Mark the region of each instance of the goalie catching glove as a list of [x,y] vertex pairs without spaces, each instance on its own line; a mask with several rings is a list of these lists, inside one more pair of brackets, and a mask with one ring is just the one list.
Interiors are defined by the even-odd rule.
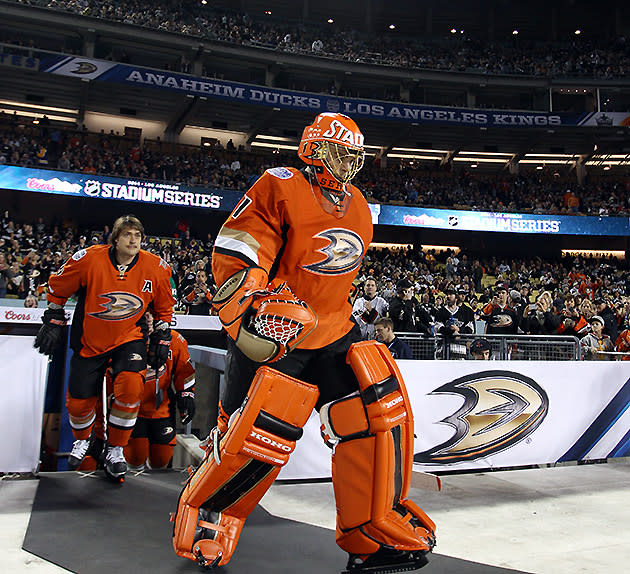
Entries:
[[59,344],[63,335],[63,330],[67,323],[64,309],[60,307],[58,308],[47,308],[44,312],[42,318],[43,323],[35,339],[34,346],[41,353],[51,357]]
[[168,323],[161,320],[155,320],[153,324],[153,332],[149,335],[148,350],[148,356],[147,363],[157,371],[164,365],[168,359],[171,339],[171,331]]
[[176,397],[177,408],[178,408],[181,418],[182,424],[185,425],[192,421],[196,410],[195,403],[195,398],[194,391],[188,390],[178,391]]
[[224,327],[239,349],[250,359],[259,363],[273,362],[282,358],[306,338],[317,327],[317,318],[313,310],[304,302],[298,299],[284,283],[276,288],[269,289],[267,272],[260,267],[249,267],[241,270],[228,278],[218,290],[213,298],[212,302]]

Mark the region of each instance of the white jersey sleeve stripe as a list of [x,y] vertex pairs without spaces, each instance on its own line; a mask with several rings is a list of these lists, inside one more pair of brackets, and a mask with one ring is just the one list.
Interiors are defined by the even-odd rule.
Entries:
[[259,259],[257,253],[248,245],[244,242],[236,239],[224,237],[220,235],[215,239],[215,247],[223,248],[225,250],[238,252],[254,262],[258,265],[259,263]]

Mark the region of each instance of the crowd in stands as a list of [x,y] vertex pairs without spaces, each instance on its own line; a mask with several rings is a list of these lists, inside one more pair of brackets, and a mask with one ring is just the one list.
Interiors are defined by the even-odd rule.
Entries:
[[245,13],[224,12],[207,5],[180,2],[135,0],[124,2],[108,0],[17,0],[23,4],[38,6],[213,40],[360,63],[378,64],[407,68],[495,74],[510,74],[552,77],[569,77],[573,76],[602,78],[625,77],[630,70],[630,47],[623,37],[609,39],[601,45],[580,41],[553,44],[503,43],[491,43],[457,39],[450,42],[433,42],[415,38],[400,37],[396,34],[360,34],[357,30],[340,29],[336,26],[324,27],[306,23],[294,24],[277,20],[254,18]]
[[[364,286],[368,278],[376,281],[376,292],[367,295],[383,297],[391,312],[400,298],[410,299],[415,313],[413,322],[400,323],[392,314],[395,331],[416,331],[423,335],[444,334],[444,316],[469,317],[472,325],[474,320],[486,321],[488,333],[500,334],[573,335],[583,340],[585,357],[599,359],[598,350],[630,351],[630,273],[625,262],[614,258],[567,257],[557,260],[546,260],[537,256],[526,259],[493,257],[480,258],[453,252],[408,248],[373,248],[368,251],[356,280],[357,297],[365,297]],[[6,210],[0,217],[0,297],[21,298],[27,306],[34,306],[35,299],[45,299],[48,278],[76,251],[94,244],[107,242],[110,231],[107,225],[98,229],[82,229],[74,222],[18,221]],[[162,257],[172,268],[178,311],[194,314],[209,314],[208,298],[216,291],[211,272],[212,233],[200,238],[181,220],[175,227],[171,237],[147,237],[144,248]],[[601,323],[601,329],[593,328],[595,322]]]
[[[61,129],[42,121],[37,125],[0,112],[0,164],[57,169],[83,173],[165,181],[213,189],[247,190],[264,170],[279,165],[303,166],[295,153],[254,152],[235,147],[230,140],[224,147],[220,142],[208,147],[167,144],[158,140],[141,143],[136,139],[113,134]],[[576,177],[546,169],[517,175],[502,172],[490,175],[476,174],[473,169],[456,171],[448,168],[393,163],[384,168],[369,160],[354,182],[371,202],[405,204],[410,206],[441,207],[499,212],[528,212],[552,214],[630,215],[630,179],[629,175],[586,181],[583,186],[577,184]]]

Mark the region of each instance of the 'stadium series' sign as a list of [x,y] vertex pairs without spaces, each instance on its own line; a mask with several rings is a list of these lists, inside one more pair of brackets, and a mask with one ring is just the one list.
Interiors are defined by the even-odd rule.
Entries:
[[0,166],[0,188],[12,190],[41,192],[79,197],[98,198],[108,200],[121,200],[182,207],[192,207],[212,210],[231,211],[241,197],[243,193],[229,190],[213,190],[181,184],[128,179],[40,169],[35,169],[12,166]]
[[[12,166],[0,166],[0,189],[39,192],[107,200],[117,200],[231,212],[245,194],[232,190],[214,190],[182,184],[128,179]],[[393,205],[369,204],[373,224],[470,231],[539,234],[572,235],[630,236],[630,219],[626,217],[608,217],[553,215],[524,213],[503,213],[427,208]]]

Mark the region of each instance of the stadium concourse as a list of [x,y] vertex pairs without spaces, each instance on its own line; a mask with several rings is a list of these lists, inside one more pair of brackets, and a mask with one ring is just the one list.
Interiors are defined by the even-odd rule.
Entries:
[[[620,459],[603,464],[576,465],[442,476],[443,492],[412,488],[411,494],[438,523],[438,546],[423,572],[469,574],[515,572],[567,574],[582,573],[626,572],[630,553],[627,525],[630,520],[630,508],[626,502],[630,493],[630,460]],[[51,574],[65,572],[105,573],[130,568],[154,573],[202,571],[194,563],[177,557],[172,550],[168,511],[174,510],[184,474],[174,471],[130,476],[123,488],[105,482],[101,477],[69,473],[42,473],[38,478],[14,479],[6,475],[0,482],[0,553],[3,573]],[[250,519],[232,563],[218,572],[246,574],[257,572],[341,572],[346,560],[334,543],[334,503],[331,483],[274,484]],[[125,509],[125,520],[116,522],[116,512]],[[89,496],[91,505],[80,504]]]

